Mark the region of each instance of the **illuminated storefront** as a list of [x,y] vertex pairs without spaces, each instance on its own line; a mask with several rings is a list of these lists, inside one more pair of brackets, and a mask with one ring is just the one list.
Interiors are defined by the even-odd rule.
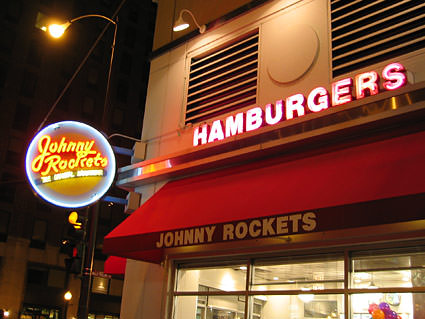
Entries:
[[[425,316],[425,161],[425,89],[424,48],[418,44],[411,53],[394,44],[392,54],[387,54],[389,43],[372,50],[371,40],[365,45],[357,34],[373,28],[381,18],[366,26],[358,22],[369,15],[362,6],[354,7],[334,1],[270,1],[220,25],[153,59],[142,139],[147,143],[146,161],[118,169],[117,186],[142,194],[142,204],[120,225],[105,237],[104,248],[108,254],[128,258],[121,315],[146,319],[154,313],[159,318],[233,319],[250,318],[261,319],[341,318],[356,319],[419,319]],[[375,11],[392,17],[395,10],[382,5]],[[401,6],[397,14],[407,14]],[[348,29],[355,22],[359,29]],[[406,1],[414,8],[415,1]],[[193,5],[200,13],[203,8]],[[346,36],[347,45],[340,39]]]

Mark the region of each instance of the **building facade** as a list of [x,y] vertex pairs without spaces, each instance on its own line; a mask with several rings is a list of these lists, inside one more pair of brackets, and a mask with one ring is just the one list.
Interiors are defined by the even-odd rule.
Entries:
[[[128,258],[121,310],[121,318],[226,318],[298,319],[303,318],[392,318],[423,319],[425,311],[425,241],[424,96],[425,88],[423,3],[416,1],[385,1],[291,0],[206,2],[169,0],[159,2],[157,20],[142,136],[146,149],[146,158],[143,162],[120,168],[116,185],[141,194],[141,205],[128,218],[105,237],[104,249],[107,254]],[[193,28],[182,35],[171,31],[180,14]],[[206,31],[201,33],[188,12],[183,9],[190,10],[200,25],[206,24]]]
[[[67,273],[64,260],[69,257],[61,247],[61,242],[67,235],[69,210],[54,207],[36,196],[26,180],[25,171],[25,151],[40,124],[46,118],[45,125],[64,120],[82,121],[100,130],[104,106],[106,83],[113,36],[113,24],[108,28],[93,52],[69,86],[49,117],[46,116],[96,39],[107,23],[101,19],[85,19],[72,24],[62,39],[54,40],[40,29],[41,18],[54,18],[62,22],[86,14],[97,14],[111,17],[122,1],[41,1],[12,0],[2,2],[0,29],[1,38],[0,51],[0,144],[0,308],[9,311],[9,318],[65,318],[64,313],[67,309],[67,318],[76,317],[81,282],[80,275]],[[127,0],[123,5],[117,16],[119,20],[109,99],[107,127],[102,129],[108,134],[119,133],[133,137],[139,135],[143,114],[149,66],[148,56],[152,46],[156,4],[149,1],[135,1]],[[102,201],[100,213],[94,266],[95,274],[92,288],[90,314],[92,318],[119,318],[123,276],[112,277],[103,274],[106,256],[101,253],[103,236],[126,217],[122,206]],[[119,138],[112,138],[111,144],[124,147],[132,147],[133,142]],[[126,192],[113,187],[108,195],[126,198]],[[130,163],[130,157],[116,155],[121,167]],[[66,306],[63,293],[68,290],[72,292],[73,298]]]

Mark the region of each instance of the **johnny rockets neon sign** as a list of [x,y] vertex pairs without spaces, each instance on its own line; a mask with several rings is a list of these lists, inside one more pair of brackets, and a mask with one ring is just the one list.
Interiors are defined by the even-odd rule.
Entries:
[[43,198],[55,205],[63,207],[80,207],[89,205],[99,199],[109,188],[113,181],[115,173],[115,158],[111,147],[105,137],[95,129],[83,123],[67,121],[50,125],[38,133],[31,142],[26,155],[26,168],[27,176],[33,189]]
[[[328,90],[323,87],[318,87],[313,89],[306,98],[303,94],[295,94],[281,100],[265,105],[264,109],[260,107],[255,107],[246,111],[229,116],[224,121],[216,120],[209,124],[203,124],[195,128],[193,134],[193,146],[203,145],[209,143],[222,140],[242,133],[256,130],[265,125],[274,125],[280,122],[303,116],[308,112],[312,112],[316,113],[327,109],[331,106],[337,106],[372,95],[380,93],[379,76],[374,70],[356,75],[354,79],[350,78],[342,79],[332,83],[332,94],[329,94]],[[382,77],[383,81],[382,85],[383,89],[389,91],[398,89],[404,86],[407,81],[404,66],[399,63],[391,63],[384,68],[382,72]]]

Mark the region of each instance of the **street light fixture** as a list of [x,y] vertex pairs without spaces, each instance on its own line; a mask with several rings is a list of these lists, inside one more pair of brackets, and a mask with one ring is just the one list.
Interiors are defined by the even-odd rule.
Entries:
[[111,53],[108,72],[106,89],[104,103],[104,107],[102,117],[102,124],[101,126],[104,131],[106,129],[108,109],[108,101],[110,88],[110,84],[112,69],[112,63],[113,65],[115,47],[117,30],[117,22],[110,18],[102,15],[96,14],[87,14],[72,19],[62,24],[50,24],[49,26],[42,28],[43,31],[47,31],[54,38],[60,38],[71,25],[73,23],[80,20],[88,18],[99,18],[105,20],[114,25],[114,31],[113,40],[111,48]]

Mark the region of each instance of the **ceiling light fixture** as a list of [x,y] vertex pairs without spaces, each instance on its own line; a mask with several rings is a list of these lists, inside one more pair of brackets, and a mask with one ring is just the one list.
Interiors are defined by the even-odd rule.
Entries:
[[187,9],[182,9],[179,14],[179,16],[177,20],[174,25],[173,30],[174,31],[176,32],[181,31],[189,27],[189,23],[184,20],[183,17],[183,13],[185,12],[189,14],[192,18],[196,26],[201,34],[205,32],[206,30],[206,25],[199,25],[192,12]]

